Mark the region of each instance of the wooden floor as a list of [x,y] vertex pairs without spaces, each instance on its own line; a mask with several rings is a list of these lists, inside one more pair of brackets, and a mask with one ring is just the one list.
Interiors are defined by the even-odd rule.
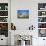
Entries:
[[1,46],[9,46],[7,45],[0,45]]

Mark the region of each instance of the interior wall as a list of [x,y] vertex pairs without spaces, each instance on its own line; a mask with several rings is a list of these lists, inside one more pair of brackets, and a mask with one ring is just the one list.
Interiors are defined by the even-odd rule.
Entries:
[[[46,0],[41,1],[43,0],[41,0],[37,1],[39,0],[11,0],[11,22],[15,24],[13,25],[15,25],[17,30],[28,30],[29,28],[29,26],[34,25],[35,29],[37,29],[38,25],[38,17],[37,19],[38,15],[38,3],[45,3],[46,1]],[[24,9],[28,9],[29,11],[29,19],[18,19],[17,16],[17,10],[23,10]]]
[[[29,26],[34,25],[35,29],[34,31],[37,33],[34,34],[33,32],[34,35],[32,36],[38,36],[38,29],[37,31],[38,25],[38,3],[46,3],[46,0],[11,0],[11,22],[15,24],[13,25],[16,25],[16,30],[17,28],[16,32],[18,29],[18,32],[21,32],[19,30],[24,30],[22,31],[27,30],[29,29]],[[17,10],[19,10],[20,9],[29,9],[30,13],[29,14],[29,19],[18,19],[17,16]],[[43,38],[38,37],[40,38],[36,37],[35,37],[32,39],[33,45],[34,46],[44,46],[43,39]],[[39,44],[38,45],[38,43],[39,43]]]
[[[10,22],[12,22],[16,25],[16,29],[19,30],[28,30],[29,28],[29,26],[34,25],[36,28],[37,23],[36,25],[37,21],[37,12],[36,14],[37,10],[37,1],[30,0],[32,1],[28,0],[27,1],[25,0],[26,1],[22,0],[17,1],[19,0],[17,0],[13,1],[15,0],[11,1],[11,17],[12,15],[11,19],[12,21]],[[18,19],[17,16],[17,10],[23,10],[24,9],[28,9],[29,11],[29,19]],[[14,11],[14,12],[13,13],[13,11]]]

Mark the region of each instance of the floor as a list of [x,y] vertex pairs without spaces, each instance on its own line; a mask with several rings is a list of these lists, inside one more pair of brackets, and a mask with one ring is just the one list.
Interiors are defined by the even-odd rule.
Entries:
[[7,45],[0,45],[1,46],[9,46]]

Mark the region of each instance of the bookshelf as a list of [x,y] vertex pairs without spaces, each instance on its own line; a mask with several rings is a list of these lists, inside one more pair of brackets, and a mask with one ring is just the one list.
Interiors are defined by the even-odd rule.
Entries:
[[0,35],[5,35],[5,37],[8,37],[8,3],[0,3]]
[[[46,3],[38,3],[38,27],[39,37],[46,37]],[[43,33],[44,31],[44,35]]]

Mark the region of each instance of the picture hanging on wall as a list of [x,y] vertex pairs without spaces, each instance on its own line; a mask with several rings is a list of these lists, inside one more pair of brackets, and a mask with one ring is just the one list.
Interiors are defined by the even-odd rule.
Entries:
[[17,18],[24,19],[28,19],[29,17],[29,10],[17,10]]

